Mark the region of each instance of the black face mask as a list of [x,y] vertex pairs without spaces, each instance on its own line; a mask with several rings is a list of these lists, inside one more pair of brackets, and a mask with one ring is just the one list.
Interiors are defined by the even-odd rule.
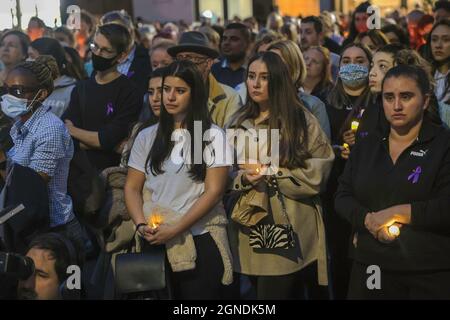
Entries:
[[101,72],[109,69],[116,65],[118,61],[114,61],[117,57],[117,56],[110,58],[105,58],[100,56],[93,53],[92,52],[92,57],[93,67],[95,71],[97,71]]

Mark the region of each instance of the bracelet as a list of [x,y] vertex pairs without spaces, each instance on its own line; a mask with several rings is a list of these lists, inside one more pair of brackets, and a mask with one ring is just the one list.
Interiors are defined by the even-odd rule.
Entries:
[[145,226],[148,224],[144,223],[138,223],[140,224],[136,225],[136,231],[138,231],[138,230],[141,226]]

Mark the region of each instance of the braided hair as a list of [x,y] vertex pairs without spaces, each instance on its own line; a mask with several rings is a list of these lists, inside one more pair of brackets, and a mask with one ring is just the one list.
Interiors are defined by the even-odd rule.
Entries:
[[41,62],[31,61],[26,61],[21,63],[14,67],[11,71],[20,70],[27,72],[33,76],[38,84],[36,89],[45,89],[47,92],[47,97],[54,91],[54,87],[51,68],[46,64]]

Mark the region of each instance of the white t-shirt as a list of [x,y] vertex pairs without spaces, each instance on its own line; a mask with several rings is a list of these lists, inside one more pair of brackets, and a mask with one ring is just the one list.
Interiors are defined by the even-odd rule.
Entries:
[[[196,182],[189,175],[188,159],[186,151],[183,158],[181,151],[183,144],[176,143],[171,156],[162,165],[163,174],[153,175],[149,167],[146,173],[145,167],[145,163],[154,141],[157,132],[158,124],[157,124],[140,132],[136,138],[132,148],[129,161],[128,166],[144,173],[146,177],[145,187],[149,189],[152,193],[152,202],[159,205],[173,210],[181,214],[185,214],[199,198],[204,191],[204,182]],[[228,143],[223,129],[213,124],[208,134],[205,133],[205,139],[212,139],[214,142],[208,145],[204,153],[209,157],[204,157],[207,164],[208,168],[231,166],[233,160],[231,147]],[[204,225],[199,221],[191,227],[192,234],[199,235],[206,232]],[[218,206],[223,205],[220,201]],[[176,134],[180,135],[179,130]]]

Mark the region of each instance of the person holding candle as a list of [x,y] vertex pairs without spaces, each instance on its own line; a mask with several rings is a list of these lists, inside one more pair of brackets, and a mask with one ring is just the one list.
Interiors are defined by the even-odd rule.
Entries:
[[[258,158],[259,164],[252,164],[251,150],[253,146],[246,145],[241,149],[238,141],[236,153],[242,164],[232,173],[231,195],[236,195],[237,201],[231,211],[232,222],[230,223],[229,236],[235,272],[249,276],[256,293],[257,299],[295,299],[316,298],[323,295],[317,284],[324,286],[328,284],[325,237],[321,204],[319,194],[323,191],[334,157],[333,151],[326,135],[321,128],[318,121],[297,97],[297,91],[286,66],[280,56],[273,52],[265,52],[255,56],[249,61],[246,78],[248,98],[242,109],[233,116],[230,127],[235,130],[238,140],[262,129],[280,131],[278,164],[278,168],[274,170],[273,151],[270,157],[270,164]],[[271,244],[278,243],[275,247],[260,245],[257,239],[262,239],[255,233],[258,228],[279,226],[280,224],[291,225],[293,233],[289,248],[284,246],[283,238],[273,233],[268,239]],[[273,144],[273,140],[258,136],[249,140],[258,142],[256,148],[263,155],[268,143]]]
[[[324,207],[327,238],[331,259],[331,276],[333,283],[333,296],[338,299],[343,299],[346,294],[351,264],[347,257],[351,230],[347,222],[337,215],[334,208],[334,195],[337,189],[338,178],[344,170],[345,160],[340,156],[347,151],[354,142],[344,140],[345,135],[355,135],[351,130],[351,122],[355,120],[361,121],[357,117],[361,115],[361,111],[369,105],[372,98],[368,83],[368,72],[372,57],[371,52],[362,44],[351,44],[343,48],[341,56],[339,76],[335,85],[328,95],[326,106],[331,128],[331,139],[336,155],[326,190],[322,195]],[[347,143],[349,148],[344,150],[343,143]]]
[[[208,222],[218,216],[226,220],[221,200],[225,191],[228,173],[232,162],[221,156],[228,147],[223,130],[213,124],[208,109],[208,99],[206,86],[196,65],[189,61],[177,61],[168,66],[163,77],[163,86],[159,123],[141,131],[135,139],[128,164],[128,173],[125,188],[125,199],[128,212],[136,226],[138,234],[151,245],[166,245],[169,260],[170,243],[188,234],[195,246],[196,255],[194,269],[175,271],[173,263],[168,267],[175,299],[223,299],[228,292],[232,279],[231,257],[224,224],[211,226]],[[171,213],[170,224],[168,216],[163,216],[163,223],[155,228],[149,226],[144,214],[144,209],[143,188],[151,192],[151,205],[158,210]],[[194,139],[199,123],[202,137],[210,137],[206,141]],[[171,140],[172,136],[183,139],[183,151],[179,147],[179,143]],[[200,146],[200,163],[195,159]],[[201,157],[209,153],[211,157]],[[183,152],[186,146],[189,152]],[[224,237],[215,237],[219,233]],[[151,214],[157,213],[153,209]],[[177,219],[173,220],[173,213]],[[215,142],[217,137],[219,144]]]
[[[429,119],[428,110],[432,89],[426,73],[422,68],[410,65],[399,65],[388,71],[382,83],[383,106],[389,126],[385,131],[370,135],[355,146],[346,165],[345,170],[339,181],[339,186],[335,201],[336,211],[350,223],[355,234],[354,240],[353,266],[349,286],[348,299],[450,299],[450,273],[450,237],[448,230],[450,223],[450,132],[441,125],[436,125]],[[370,265],[380,266],[381,290],[370,290],[367,285],[369,275],[367,271]]]

